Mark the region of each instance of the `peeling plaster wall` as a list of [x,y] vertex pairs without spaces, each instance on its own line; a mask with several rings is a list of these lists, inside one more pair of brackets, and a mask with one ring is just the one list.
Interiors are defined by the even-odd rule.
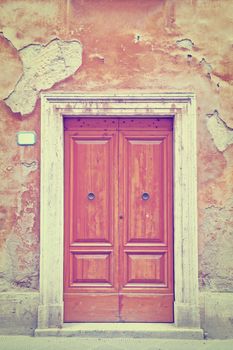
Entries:
[[218,111],[214,111],[213,114],[209,114],[209,118],[207,121],[207,127],[218,150],[222,152],[226,150],[229,145],[233,144],[233,128],[228,127],[226,123],[221,118],[218,113]]
[[30,45],[20,50],[19,54],[23,64],[23,73],[12,92],[5,100],[6,104],[10,107],[13,112],[18,112],[22,115],[28,114],[32,112],[36,103],[39,93],[42,90],[48,89],[58,82],[72,75],[81,66],[82,50],[80,43],[77,41],[63,41],[56,39],[45,45],[35,45],[37,44]]
[[[1,149],[0,168],[0,292],[20,293],[38,291],[39,261],[39,232],[40,106],[39,92],[43,90],[117,92],[133,91],[152,92],[195,92],[197,97],[198,128],[198,164],[199,262],[200,290],[202,295],[210,293],[233,293],[233,265],[232,261],[233,241],[233,123],[233,43],[232,39],[233,25],[233,2],[228,0],[124,0],[72,0],[1,0],[0,5],[0,61],[1,65],[0,80],[0,145]],[[16,145],[16,132],[34,130],[37,134],[37,143],[33,146],[21,147]],[[203,328],[211,334],[212,314],[205,315],[211,308],[209,303],[207,308],[202,309]],[[223,336],[233,335],[232,324],[227,315],[224,322]]]

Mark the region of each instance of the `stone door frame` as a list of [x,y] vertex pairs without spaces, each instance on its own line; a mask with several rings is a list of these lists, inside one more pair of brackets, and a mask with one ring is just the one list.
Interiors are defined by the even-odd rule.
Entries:
[[62,328],[63,322],[63,274],[64,200],[63,196],[64,190],[64,157],[63,120],[64,116],[86,116],[90,117],[103,116],[130,116],[143,118],[149,116],[170,117],[174,119],[174,207],[174,271],[175,283],[174,324],[178,327],[200,328],[200,321],[198,297],[198,257],[197,234],[197,181],[196,158],[196,106],[195,95],[191,93],[141,94],[114,94],[72,93],[54,92],[54,93],[41,93],[41,172],[40,243],[40,302],[38,310],[38,329],[57,328]]

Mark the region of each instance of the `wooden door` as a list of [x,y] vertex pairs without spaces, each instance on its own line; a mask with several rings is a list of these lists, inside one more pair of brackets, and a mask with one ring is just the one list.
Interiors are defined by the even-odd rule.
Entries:
[[64,262],[64,322],[173,322],[173,251],[172,178],[172,119],[142,118],[65,118],[65,239]]

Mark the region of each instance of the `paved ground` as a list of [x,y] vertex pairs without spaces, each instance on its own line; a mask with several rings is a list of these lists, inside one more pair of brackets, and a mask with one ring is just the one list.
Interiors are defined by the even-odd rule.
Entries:
[[138,339],[116,338],[112,339],[100,338],[95,338],[59,337],[40,337],[18,336],[0,336],[0,350],[188,350],[233,350],[233,340],[183,340],[149,339]]

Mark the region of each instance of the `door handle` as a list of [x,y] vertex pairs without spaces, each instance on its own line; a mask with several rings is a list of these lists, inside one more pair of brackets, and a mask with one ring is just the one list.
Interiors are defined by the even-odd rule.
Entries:
[[141,194],[143,195],[141,196],[142,200],[147,201],[145,200],[149,200],[150,196],[149,193],[145,192]]
[[94,200],[95,198],[95,194],[91,192],[89,192],[87,196],[88,200]]

